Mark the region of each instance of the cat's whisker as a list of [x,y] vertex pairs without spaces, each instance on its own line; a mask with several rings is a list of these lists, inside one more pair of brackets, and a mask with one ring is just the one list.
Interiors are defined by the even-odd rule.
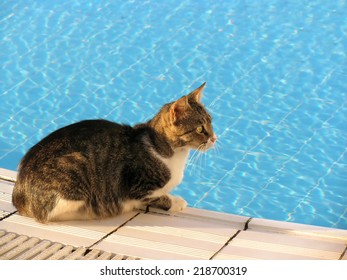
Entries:
[[195,172],[196,168],[196,164],[195,164],[199,156],[199,154],[198,150],[194,150],[194,151],[189,160],[187,164],[187,165],[190,169],[190,175],[194,173],[192,172]]
[[219,155],[219,153],[221,148],[223,148],[224,142],[222,141],[218,138],[218,139],[214,144],[212,148],[214,150],[218,152]]
[[192,165],[194,163],[195,159],[198,155],[199,151],[198,150],[194,150],[189,159],[187,165],[188,166]]
[[204,144],[202,148],[203,148],[203,150],[200,154],[202,154],[201,164],[200,165],[201,167],[205,167],[206,169],[207,158],[207,154],[208,153],[204,152],[205,150],[205,146],[209,143],[205,144]]
[[[192,174],[192,172],[195,172],[197,167],[202,166],[202,159],[201,155],[204,154],[206,143],[203,143],[199,145],[193,153],[189,160],[188,165],[192,166],[191,171],[190,169],[190,174]],[[202,169],[200,168],[199,168],[200,170]]]
[[203,165],[204,169],[206,169],[207,163],[207,157],[208,157],[207,153],[205,153],[202,155],[203,159]]
[[199,150],[197,150],[197,155],[196,155],[194,163],[195,167],[196,167],[198,163],[201,159],[202,152]]
[[216,140],[216,141],[212,147],[212,151],[213,150],[217,152],[219,155],[220,145],[221,141],[220,140]]
[[216,153],[219,157],[221,153],[220,154],[220,149],[218,145],[215,145],[213,149]]

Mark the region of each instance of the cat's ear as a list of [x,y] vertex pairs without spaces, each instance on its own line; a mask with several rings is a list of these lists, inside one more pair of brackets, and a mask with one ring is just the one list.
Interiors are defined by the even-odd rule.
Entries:
[[170,117],[172,122],[174,122],[182,118],[186,115],[187,111],[190,107],[189,103],[188,98],[187,96],[183,96],[172,104],[170,108]]
[[202,93],[204,88],[206,84],[206,83],[205,81],[202,85],[190,93],[188,95],[189,100],[192,100],[199,103],[202,97]]

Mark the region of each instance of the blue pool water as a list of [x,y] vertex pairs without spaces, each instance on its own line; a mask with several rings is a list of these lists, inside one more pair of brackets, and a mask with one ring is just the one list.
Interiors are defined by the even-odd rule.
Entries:
[[214,118],[214,126],[218,139],[217,148],[199,156],[192,155],[187,167],[184,181],[174,192],[186,199],[190,206],[243,215],[347,229],[347,32],[347,3],[343,1],[268,0],[260,1],[195,1],[191,0],[141,1],[100,1],[94,0],[10,1],[2,0],[0,6],[0,168],[15,169],[25,152],[40,139],[57,128],[82,119],[103,118],[132,124],[150,119],[163,104],[176,99],[206,81],[207,85],[203,100]]

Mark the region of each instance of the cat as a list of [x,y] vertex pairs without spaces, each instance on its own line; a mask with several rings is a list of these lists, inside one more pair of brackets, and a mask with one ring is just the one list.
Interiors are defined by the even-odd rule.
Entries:
[[171,195],[170,191],[182,181],[186,160],[191,149],[205,151],[213,147],[217,139],[212,127],[212,118],[200,101],[205,83],[189,94],[163,106],[157,115],[147,122],[133,126],[125,125],[105,120],[86,120],[69,125],[52,132],[29,150],[20,162],[17,179],[13,190],[12,201],[19,214],[30,217],[42,223],[63,220],[83,220],[108,218],[129,211],[150,206],[171,212],[182,211],[188,204],[183,198]]

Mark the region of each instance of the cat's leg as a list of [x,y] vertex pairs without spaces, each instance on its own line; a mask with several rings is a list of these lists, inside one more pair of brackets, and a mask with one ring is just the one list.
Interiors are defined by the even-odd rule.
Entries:
[[182,198],[177,196],[169,195],[171,194],[168,194],[158,197],[144,199],[147,206],[149,206],[171,212],[177,212],[181,211],[186,208],[187,204],[187,202]]

